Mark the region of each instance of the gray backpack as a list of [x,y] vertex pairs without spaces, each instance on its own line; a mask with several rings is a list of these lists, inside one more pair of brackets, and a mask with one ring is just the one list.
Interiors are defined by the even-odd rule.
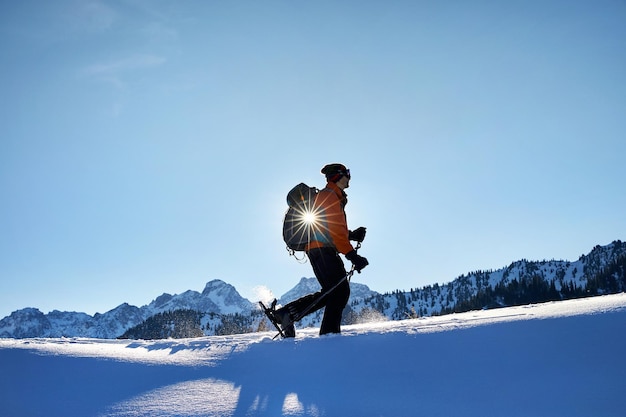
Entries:
[[319,190],[314,187],[310,187],[304,183],[300,183],[287,193],[287,203],[289,207],[285,215],[283,225],[283,238],[291,255],[296,251],[304,251],[310,240],[313,230],[313,217],[312,215],[314,202]]

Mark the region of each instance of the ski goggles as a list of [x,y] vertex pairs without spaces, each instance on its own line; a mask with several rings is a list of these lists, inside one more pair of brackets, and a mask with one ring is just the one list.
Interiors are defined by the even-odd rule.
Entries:
[[349,179],[351,178],[350,171],[350,169],[341,169],[343,170],[338,170],[337,173],[339,175],[345,176]]

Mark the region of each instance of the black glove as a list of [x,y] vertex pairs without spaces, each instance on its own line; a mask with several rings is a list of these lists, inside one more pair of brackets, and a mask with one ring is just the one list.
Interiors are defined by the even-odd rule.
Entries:
[[357,254],[356,250],[353,250],[349,252],[344,256],[350,261],[351,261],[354,266],[356,270],[356,271],[360,273],[362,269],[366,267],[369,263],[367,259]]
[[353,231],[349,231],[349,240],[360,242],[364,240],[366,233],[366,228],[364,227],[360,227]]

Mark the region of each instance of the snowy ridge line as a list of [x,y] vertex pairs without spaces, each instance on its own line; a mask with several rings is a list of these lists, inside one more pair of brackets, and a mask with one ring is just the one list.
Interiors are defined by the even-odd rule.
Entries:
[[370,324],[363,324],[346,326],[344,334],[351,334],[351,331],[364,326],[370,330],[379,329],[381,333],[393,332],[424,333],[453,330],[493,324],[525,320],[542,319],[551,319],[572,316],[598,314],[626,310],[626,293],[591,297],[587,298],[558,301],[486,310],[474,311],[445,315]]
[[212,366],[231,355],[244,350],[258,339],[268,338],[268,333],[254,333],[228,336],[212,336],[184,339],[140,340],[118,340],[91,338],[43,338],[21,339],[0,339],[0,349],[6,348],[29,349],[43,355],[62,355],[80,357],[91,357],[128,362],[135,362],[151,364],[163,364],[197,366]]
[[271,340],[275,332],[265,332],[219,336],[210,336],[188,339],[140,340],[119,340],[79,338],[0,339],[0,349],[29,349],[44,355],[63,355],[81,357],[94,357],[118,361],[195,366],[212,366],[234,355],[247,350],[256,343],[301,344],[316,339],[323,339],[394,333],[417,334],[450,331],[514,321],[531,320],[544,320],[572,316],[601,314],[626,310],[626,293],[570,300],[470,312],[398,321],[385,321],[344,326],[342,335],[318,336],[318,328],[308,328],[299,330],[295,340]]

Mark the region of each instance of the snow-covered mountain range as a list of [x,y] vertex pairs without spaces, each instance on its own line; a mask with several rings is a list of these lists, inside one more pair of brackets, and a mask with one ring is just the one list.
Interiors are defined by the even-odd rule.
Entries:
[[[577,261],[517,261],[504,268],[492,271],[477,271],[465,274],[446,284],[436,284],[417,289],[380,294],[361,284],[351,282],[351,297],[344,313],[344,323],[371,321],[373,317],[396,320],[411,317],[429,316],[470,310],[523,304],[626,291],[626,243],[617,240],[608,245],[594,247],[589,254],[581,256]],[[0,337],[7,338],[50,337],[76,337],[115,338],[152,318],[168,312],[181,310],[198,312],[196,330],[207,335],[255,331],[268,328],[255,303],[242,297],[233,286],[220,280],[209,281],[201,293],[190,290],[177,295],[163,294],[147,305],[140,307],[123,304],[103,314],[90,315],[78,312],[53,311],[45,314],[35,308],[26,308],[14,312],[0,321]],[[279,301],[284,304],[301,296],[319,290],[316,278],[302,278],[296,286],[281,297]],[[297,327],[318,326],[321,320],[322,310],[301,320]]]
[[121,335],[128,329],[141,323],[145,320],[160,313],[177,310],[195,310],[223,315],[230,314],[248,314],[257,306],[241,296],[233,286],[220,280],[214,280],[207,283],[202,293],[190,290],[180,294],[173,295],[164,293],[147,305],[140,307],[133,306],[125,303],[103,314],[96,313],[93,317],[85,313],[55,311],[45,314],[35,308],[26,308],[14,312],[0,321],[0,337],[26,338],[31,337],[76,337],[115,338]]

